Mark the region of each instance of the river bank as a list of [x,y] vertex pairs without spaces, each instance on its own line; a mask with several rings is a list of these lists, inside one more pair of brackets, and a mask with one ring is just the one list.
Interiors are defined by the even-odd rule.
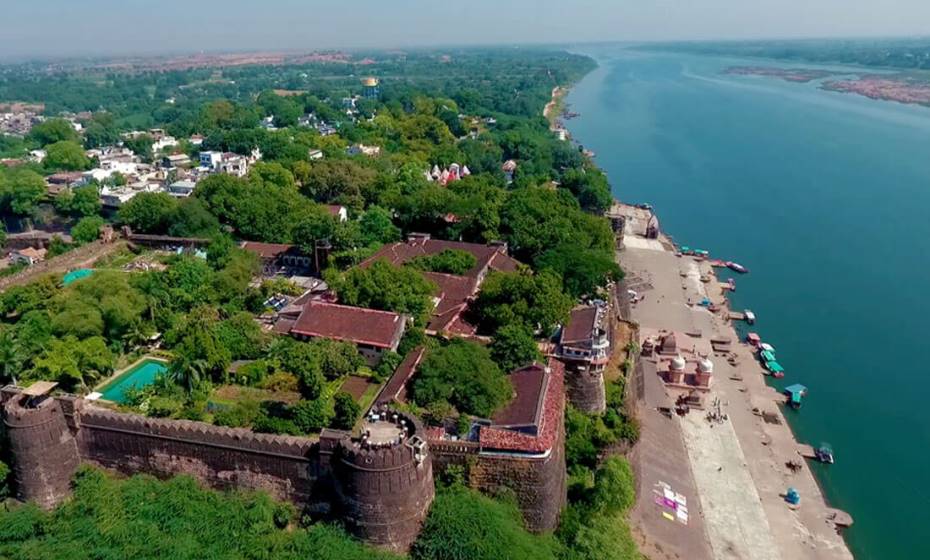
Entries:
[[[652,558],[815,559],[848,559],[853,557],[834,526],[841,517],[828,505],[781,409],[784,398],[766,384],[762,369],[748,344],[742,343],[729,317],[726,291],[707,260],[678,254],[670,238],[646,239],[644,235],[650,212],[618,203],[610,214],[625,217],[626,230],[618,257],[627,273],[624,287],[629,290],[629,318],[640,324],[640,348],[658,347],[671,333],[676,339],[675,355],[693,363],[708,357],[713,362],[713,377],[708,391],[667,384],[662,379],[670,364],[670,354],[644,352],[636,376],[638,412],[642,425],[641,439],[632,456],[640,490],[632,521],[639,531],[641,549]],[[701,403],[692,402],[691,411],[683,415],[669,414],[681,395],[698,395]],[[788,487],[796,488],[803,500],[797,508],[784,499]],[[682,498],[670,510],[665,494],[669,492]],[[708,298],[719,311],[715,314],[697,303]],[[730,340],[729,350],[723,352],[710,341]]]

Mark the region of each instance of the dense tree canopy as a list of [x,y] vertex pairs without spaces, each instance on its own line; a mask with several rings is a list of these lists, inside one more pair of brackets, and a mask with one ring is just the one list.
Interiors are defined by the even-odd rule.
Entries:
[[474,313],[483,331],[492,333],[508,325],[519,325],[533,332],[550,333],[556,325],[566,319],[573,303],[572,299],[561,290],[561,278],[549,271],[542,271],[537,274],[525,270],[512,273],[492,273],[487,276],[474,306]]
[[512,387],[508,379],[491,358],[490,352],[485,348],[475,343],[459,339],[455,339],[444,346],[431,350],[421,363],[412,387],[414,401],[421,406],[432,407],[446,403],[455,407],[463,413],[487,417],[511,398]]
[[334,289],[342,301],[348,305],[391,311],[408,314],[421,323],[425,321],[433,307],[431,297],[435,289],[434,285],[423,277],[419,272],[410,268],[394,266],[380,259],[365,268],[354,268],[341,275],[330,275],[327,279],[330,287]]
[[0,556],[17,560],[33,559],[116,558],[195,560],[205,558],[356,560],[385,560],[396,557],[362,545],[334,526],[317,524],[306,527],[288,527],[297,522],[297,514],[290,505],[275,502],[264,494],[242,493],[224,495],[204,489],[190,477],[179,477],[163,482],[147,476],[137,476],[124,480],[109,477],[101,471],[84,468],[75,477],[74,498],[50,512],[44,512],[32,504],[0,511]]

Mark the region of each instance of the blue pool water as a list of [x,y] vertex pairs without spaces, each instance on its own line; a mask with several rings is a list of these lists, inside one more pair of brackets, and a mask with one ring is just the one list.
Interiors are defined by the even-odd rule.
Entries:
[[144,387],[153,383],[156,378],[167,370],[167,363],[151,359],[145,359],[126,371],[110,382],[100,390],[103,399],[118,403],[125,402],[127,391]]

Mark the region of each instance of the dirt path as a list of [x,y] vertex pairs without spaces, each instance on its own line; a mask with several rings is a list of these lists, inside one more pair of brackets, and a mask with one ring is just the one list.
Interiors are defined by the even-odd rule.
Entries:
[[0,279],[0,293],[14,286],[28,284],[45,275],[56,273],[64,273],[70,270],[88,267],[100,258],[114,253],[127,247],[127,243],[123,241],[108,243],[96,241],[53,258],[36,264],[8,277]]

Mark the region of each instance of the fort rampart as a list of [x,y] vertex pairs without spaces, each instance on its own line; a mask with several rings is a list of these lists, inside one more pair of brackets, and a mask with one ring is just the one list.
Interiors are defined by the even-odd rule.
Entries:
[[471,486],[494,494],[507,488],[515,494],[531,530],[554,530],[565,495],[565,471],[562,435],[552,452],[535,455],[483,452],[477,442],[427,441],[425,432],[416,419],[406,416],[402,436],[391,442],[374,445],[342,431],[324,430],[319,439],[254,433],[250,430],[220,427],[198,422],[150,418],[101,408],[74,396],[32,397],[10,386],[0,393],[16,497],[50,509],[70,494],[70,480],[81,462],[129,475],[143,473],[163,478],[185,473],[213,488],[261,490],[305,508],[309,513],[334,516],[344,521],[351,532],[370,543],[397,551],[404,551],[415,541],[434,496],[433,468],[443,470],[452,464],[467,465]]

